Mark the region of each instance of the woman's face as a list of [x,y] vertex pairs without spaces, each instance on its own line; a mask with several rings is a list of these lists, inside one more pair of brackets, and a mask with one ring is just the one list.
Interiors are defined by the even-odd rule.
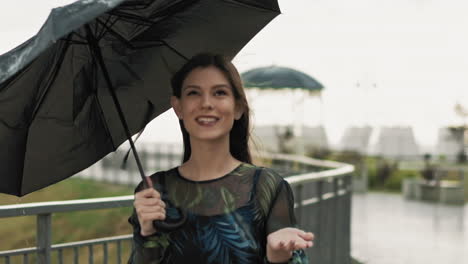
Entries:
[[207,67],[200,67],[196,68],[189,73],[183,82],[180,99],[174,96],[171,99],[171,103],[180,120],[182,119],[185,127],[190,136],[191,140],[195,139],[204,140],[229,139],[229,133],[232,128],[235,119],[238,120],[242,115],[242,111],[236,107],[235,99],[231,85],[223,73],[217,68],[212,65]]

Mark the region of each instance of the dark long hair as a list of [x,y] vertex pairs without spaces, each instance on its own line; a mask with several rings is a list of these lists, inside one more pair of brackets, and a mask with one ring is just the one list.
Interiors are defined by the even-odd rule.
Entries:
[[[249,140],[250,125],[250,111],[240,76],[234,65],[226,58],[218,54],[202,53],[193,57],[182,66],[179,71],[174,74],[171,81],[173,95],[180,99],[183,82],[190,72],[196,68],[213,66],[220,70],[225,76],[229,82],[232,88],[235,100],[236,107],[243,109],[243,114],[239,120],[235,120],[232,128],[230,132],[229,146],[231,154],[233,157],[243,162],[252,164],[252,161],[248,144]],[[182,120],[178,120],[180,125],[183,137],[184,149],[183,162],[185,162],[191,157],[191,149],[190,138]]]

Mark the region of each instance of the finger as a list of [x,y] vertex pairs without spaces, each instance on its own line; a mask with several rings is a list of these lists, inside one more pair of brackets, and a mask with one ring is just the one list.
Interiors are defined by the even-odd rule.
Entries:
[[297,245],[296,241],[292,240],[290,244],[290,249],[291,251],[295,249]]
[[290,251],[294,250],[295,242],[294,240],[290,240],[290,241],[284,243],[285,245],[284,244],[284,249]]
[[134,203],[133,204],[135,209],[146,207],[161,207],[165,208],[165,206],[164,202],[158,199],[154,198],[143,198],[139,199],[135,199]]
[[286,243],[284,241],[280,241],[278,244],[278,245],[280,249],[284,249],[286,247]]
[[315,237],[313,233],[309,232],[302,231],[298,233],[298,236],[307,241],[310,241],[314,239]]
[[136,193],[135,195],[135,199],[148,198],[153,198],[151,197],[157,198],[161,198],[160,193],[156,190],[152,188],[150,189],[146,189]]
[[296,241],[294,247],[293,251],[294,250],[304,249],[310,247],[311,245],[309,247],[309,243],[313,243],[311,242],[304,241],[300,242]]
[[135,203],[136,206],[159,206],[165,208],[166,206],[166,204],[161,199],[157,198],[143,198],[145,199],[140,199],[137,201]]
[[141,222],[142,223],[148,222],[149,221],[160,220],[164,220],[166,218],[166,214],[164,213],[159,212],[156,212],[152,213],[146,213],[140,216],[139,219]]
[[313,247],[314,243],[311,241],[305,241],[307,242],[303,242],[305,243],[304,247],[301,248],[303,249]]
[[134,202],[134,207],[137,208],[144,207],[148,207],[157,206],[158,204],[158,200],[151,198],[142,198],[140,199],[136,199]]
[[142,216],[146,214],[159,213],[161,213],[166,214],[166,210],[164,208],[160,207],[141,207],[136,209],[137,213],[137,216],[141,217]]

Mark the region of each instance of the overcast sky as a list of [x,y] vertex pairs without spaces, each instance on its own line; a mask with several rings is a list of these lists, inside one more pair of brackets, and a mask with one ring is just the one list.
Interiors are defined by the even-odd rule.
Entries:
[[[413,126],[418,143],[435,144],[438,126],[461,124],[462,119],[456,116],[453,109],[456,101],[468,107],[468,15],[468,1],[459,0],[279,0],[283,13],[254,38],[239,54],[234,61],[241,72],[260,66],[276,65],[291,67],[309,74],[325,85],[322,101],[310,100],[305,103],[306,107],[305,123],[310,125],[321,124],[325,126],[332,142],[338,141],[345,127],[352,125],[392,126],[396,125]],[[16,0],[12,1],[0,1],[0,31],[1,35],[0,54],[8,51],[35,34],[46,18],[50,8],[72,2],[68,0]],[[258,123],[287,122],[289,115],[278,113],[273,121],[270,114],[261,114],[266,109],[271,108],[276,102],[257,100],[254,105],[258,110],[256,116]],[[162,118],[160,126],[174,121],[172,114]]]

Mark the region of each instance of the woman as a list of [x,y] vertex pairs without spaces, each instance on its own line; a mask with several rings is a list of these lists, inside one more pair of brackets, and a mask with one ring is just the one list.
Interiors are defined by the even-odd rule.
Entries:
[[[134,229],[134,248],[128,263],[308,263],[303,250],[312,246],[313,234],[293,227],[295,223],[292,192],[287,182],[273,170],[253,165],[248,147],[249,131],[249,109],[239,74],[232,63],[218,55],[200,54],[188,61],[172,78],[173,95],[171,99],[172,106],[179,119],[184,141],[184,155],[183,164],[167,171],[158,172],[151,176],[152,182],[160,187],[142,190],[141,183],[136,190],[133,215],[128,219]],[[187,213],[186,223],[180,228],[171,232],[159,232],[153,225],[153,220],[163,220],[170,217],[173,206],[181,208]],[[171,209],[164,201],[172,203]]]

